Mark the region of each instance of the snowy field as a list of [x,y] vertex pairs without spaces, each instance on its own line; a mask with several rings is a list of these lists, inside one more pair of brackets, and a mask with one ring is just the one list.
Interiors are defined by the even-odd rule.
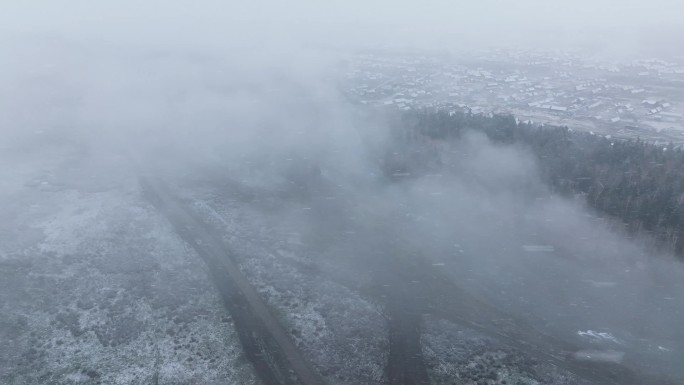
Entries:
[[222,229],[225,241],[234,252],[242,271],[284,324],[307,360],[313,363],[328,384],[374,384],[383,383],[388,347],[386,321],[379,307],[356,292],[315,272],[317,268],[317,257],[310,255],[297,233],[266,219],[256,211],[225,197],[213,200],[203,199],[193,202],[193,208],[214,226]]
[[[63,152],[51,157],[16,165],[4,163],[0,196],[7,204],[2,207],[3,222],[0,234],[0,328],[0,384],[255,384],[257,380],[249,364],[244,358],[230,317],[224,309],[200,261],[150,205],[141,200],[134,178],[109,178],[106,185],[99,184],[97,174],[88,179],[87,166],[66,162]],[[64,184],[69,174],[84,176]]]
[[550,364],[544,363],[520,351],[504,345],[474,330],[428,316],[424,320],[424,329],[421,340],[425,357],[432,383],[438,385],[444,384],[475,385],[585,385],[591,384]]

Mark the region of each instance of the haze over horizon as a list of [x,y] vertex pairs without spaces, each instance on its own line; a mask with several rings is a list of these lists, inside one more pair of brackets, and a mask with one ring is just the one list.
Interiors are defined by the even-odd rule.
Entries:
[[287,2],[264,0],[249,2],[226,2],[211,0],[194,1],[192,6],[181,0],[166,1],[150,0],[139,3],[131,0],[103,3],[75,0],[58,3],[46,0],[32,0],[21,2],[5,2],[0,17],[0,29],[7,34],[39,34],[85,41],[141,45],[148,44],[160,47],[180,47],[227,49],[238,46],[320,45],[335,48],[365,48],[383,46],[411,49],[468,49],[517,46],[525,48],[543,47],[551,49],[584,48],[619,56],[632,56],[640,53],[665,52],[676,48],[677,37],[684,32],[678,16],[684,6],[676,0],[641,1],[637,0],[563,1],[526,0],[518,1],[489,0],[468,2],[433,0],[418,2],[380,0],[333,2],[302,0]]

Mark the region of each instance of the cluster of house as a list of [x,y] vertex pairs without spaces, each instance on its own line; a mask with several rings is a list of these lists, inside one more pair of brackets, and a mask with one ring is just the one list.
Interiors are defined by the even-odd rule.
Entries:
[[428,55],[366,54],[357,56],[347,76],[349,81],[348,92],[361,103],[384,106],[406,110],[430,107],[452,107],[467,108],[473,113],[506,112],[527,116],[535,116],[550,122],[572,119],[576,121],[586,120],[616,127],[626,125],[662,128],[665,123],[684,132],[684,103],[677,103],[679,95],[670,95],[673,89],[662,86],[667,80],[684,81],[684,66],[656,59],[651,59],[621,64],[596,63],[575,54],[532,51],[497,50],[484,52],[465,57]]

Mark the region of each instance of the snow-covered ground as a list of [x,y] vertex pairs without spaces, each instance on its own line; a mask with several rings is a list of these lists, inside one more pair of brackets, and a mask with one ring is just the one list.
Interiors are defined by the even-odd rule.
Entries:
[[[108,178],[106,186],[99,185],[97,176],[89,178],[87,169],[74,169],[83,165],[65,163],[61,153],[51,158],[34,160],[31,165],[3,163],[1,192],[3,221],[0,236],[0,355],[0,384],[60,384],[83,383],[128,384],[255,384],[257,380],[250,365],[244,358],[230,315],[226,312],[199,259],[175,234],[169,224],[148,204],[142,200],[134,178]],[[80,176],[66,184],[64,175]]]
[[518,350],[508,347],[474,330],[426,315],[424,319],[424,329],[421,340],[432,384],[495,385],[585,385],[589,383],[550,364],[544,363]]
[[387,359],[388,340],[387,322],[377,305],[341,284],[316,273],[317,265],[316,257],[307,252],[297,233],[232,200],[223,197],[218,200],[197,199],[192,206],[205,220],[222,229],[225,241],[235,253],[242,271],[279,317],[306,358],[311,361],[328,384],[375,384],[384,382],[384,369]]

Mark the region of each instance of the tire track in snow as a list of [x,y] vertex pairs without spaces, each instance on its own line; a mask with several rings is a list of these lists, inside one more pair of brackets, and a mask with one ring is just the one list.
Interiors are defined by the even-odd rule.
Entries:
[[323,381],[319,375],[302,356],[286,331],[242,273],[231,257],[231,253],[215,230],[190,213],[175,197],[170,194],[167,186],[162,181],[140,177],[140,183],[145,197],[167,218],[181,238],[194,249],[206,265],[211,278],[218,290],[225,306],[232,316],[246,355],[253,365],[257,374],[266,385],[322,385]]

